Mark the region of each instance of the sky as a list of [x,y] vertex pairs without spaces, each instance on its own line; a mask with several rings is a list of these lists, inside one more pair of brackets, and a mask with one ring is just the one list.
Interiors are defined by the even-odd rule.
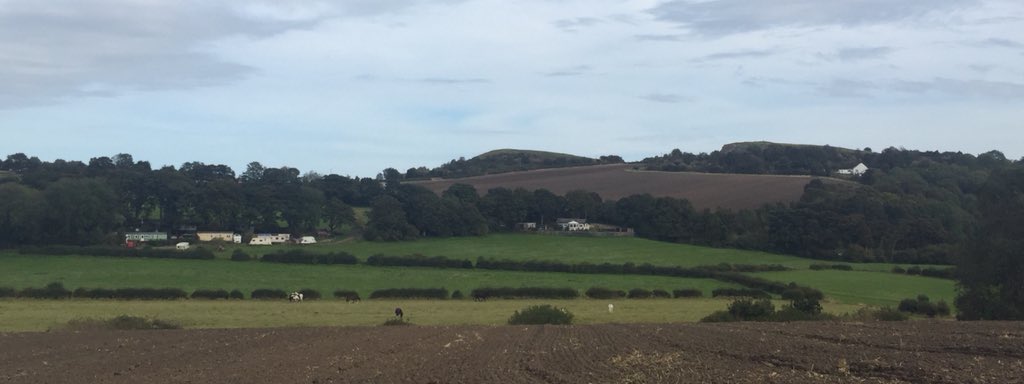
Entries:
[[435,167],[451,160],[501,148],[544,150],[594,157],[615,154],[631,162],[672,151],[709,152],[731,142],[760,140],[881,150],[888,147],[979,153],[997,149],[1013,160],[1024,156],[1024,2],[1017,0],[355,0],[340,1],[98,0],[0,0],[0,157],[19,152],[45,160],[80,160],[126,152],[157,167],[193,161],[229,165],[240,174],[251,160],[267,166],[368,177],[386,168]]

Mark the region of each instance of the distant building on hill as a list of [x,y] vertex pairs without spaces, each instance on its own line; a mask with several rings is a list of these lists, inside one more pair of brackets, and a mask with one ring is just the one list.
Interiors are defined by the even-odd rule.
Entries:
[[234,243],[238,244],[242,242],[242,236],[238,234],[231,232],[197,232],[196,234],[199,240],[205,242],[217,240]]
[[519,222],[521,223],[516,223],[515,228],[519,231],[536,231],[538,227],[536,222]]
[[561,230],[566,231],[590,231],[590,225],[588,224],[586,219],[570,218],[558,218],[556,221],[556,225],[558,225]]
[[125,245],[130,248],[133,248],[141,243],[152,241],[164,241],[168,240],[168,234],[165,232],[130,232],[125,234]]
[[837,170],[837,174],[846,175],[860,176],[867,172],[868,168],[865,164],[861,163],[851,169],[843,169]]

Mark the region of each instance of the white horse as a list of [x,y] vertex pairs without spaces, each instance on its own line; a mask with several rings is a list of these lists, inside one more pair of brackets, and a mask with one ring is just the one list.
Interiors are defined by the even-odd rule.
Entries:
[[292,302],[299,302],[303,301],[303,294],[299,292],[293,292],[289,294],[289,301]]
[[609,313],[613,313],[614,309],[614,305],[612,304],[608,304],[608,311]]

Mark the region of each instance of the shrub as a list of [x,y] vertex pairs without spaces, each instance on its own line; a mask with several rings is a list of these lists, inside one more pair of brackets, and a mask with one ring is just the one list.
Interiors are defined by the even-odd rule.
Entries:
[[767,299],[751,300],[753,299],[739,299],[731,303],[728,307],[728,312],[735,318],[743,320],[768,320],[775,311],[774,305]]
[[656,289],[652,291],[652,296],[655,298],[671,298],[672,296],[670,293],[664,290],[660,289]]
[[830,267],[835,270],[849,271],[853,270],[853,266],[846,264],[832,264]]
[[904,299],[899,302],[897,309],[902,312],[917,313],[917,307],[918,301],[914,299]]
[[248,261],[252,260],[252,257],[241,249],[235,249],[232,254],[230,258],[231,261]]
[[304,300],[317,300],[323,298],[320,292],[316,290],[308,288],[305,288],[298,291],[302,295]]
[[369,299],[447,299],[449,296],[448,290],[444,288],[399,288],[395,289],[384,289],[371,292]]
[[761,298],[767,299],[771,297],[771,295],[763,291],[755,289],[744,289],[722,288],[717,288],[712,291],[712,297],[718,297],[722,296],[729,297],[746,297],[762,299]]
[[377,254],[368,257],[366,261],[366,265],[383,266],[412,266],[427,267],[450,268],[473,268],[473,264],[470,260],[460,259],[452,259],[442,256],[436,256],[430,257],[418,254],[402,256],[390,256]]
[[454,290],[456,291],[452,292],[451,298],[454,299],[464,299],[464,294],[460,291],[462,290]]
[[943,300],[941,300],[936,303],[936,315],[944,317],[951,315],[951,311],[950,306]]
[[250,297],[253,299],[288,299],[288,294],[284,290],[276,289],[256,289],[251,293]]
[[392,318],[387,320],[381,325],[386,326],[405,326],[412,325],[410,322],[402,318]]
[[913,266],[908,268],[907,267],[906,274],[911,275],[920,275],[921,273],[921,267],[917,266]]
[[360,296],[356,291],[348,290],[336,290],[332,293],[334,297],[340,299],[344,299],[348,301],[357,301],[361,300]]
[[227,290],[221,289],[216,290],[198,289],[193,292],[190,297],[193,299],[227,299],[230,297],[230,293]]
[[229,292],[229,299],[235,300],[238,299],[244,299],[244,294],[240,291],[241,290],[235,289]]
[[591,287],[585,291],[585,295],[590,298],[597,299],[615,299],[622,298],[626,297],[626,292],[619,290],[615,290],[607,288],[599,287]]
[[128,315],[121,315],[114,318],[106,320],[86,319],[78,319],[72,320],[67,323],[68,328],[76,330],[103,329],[122,330],[149,330],[172,329],[182,329],[181,325],[175,322]]
[[948,316],[951,311],[949,306],[946,302],[941,300],[936,303],[932,303],[928,297],[922,294],[917,296],[917,298],[910,298],[901,300],[897,309],[901,312],[924,315],[929,317],[942,316]]
[[631,299],[644,299],[651,298],[653,295],[651,291],[646,289],[639,288],[635,288],[628,291],[627,297]]
[[673,290],[673,297],[677,298],[703,297],[703,293],[701,290],[692,288],[687,288],[685,289]]
[[791,303],[790,308],[811,315],[817,315],[822,313],[822,307],[817,299],[810,298],[800,298],[802,299],[793,300]]
[[0,298],[9,297],[15,297],[17,296],[17,292],[14,288],[10,287],[0,287]]
[[348,253],[344,252],[321,254],[311,253],[303,250],[295,249],[294,250],[284,251],[264,255],[260,260],[264,262],[270,262],[292,264],[323,264],[327,265],[340,264],[356,264],[358,261],[356,257]]
[[574,317],[572,313],[564,309],[554,307],[550,305],[538,305],[526,308],[521,311],[517,311],[508,319],[508,324],[513,325],[542,324],[571,324]]
[[31,288],[33,287],[26,288],[19,292],[18,296],[20,297],[42,299],[66,299],[72,297],[72,291],[65,288],[61,282],[53,282],[42,288]]
[[873,316],[875,320],[882,321],[905,321],[909,319],[907,315],[897,310],[895,310],[890,307],[883,307],[873,312]]
[[892,269],[893,274],[894,273],[901,274],[906,274],[907,270],[899,266],[894,266]]
[[491,298],[516,299],[571,299],[578,298],[579,294],[577,290],[573,288],[522,287],[498,287],[496,288],[488,287],[473,289],[469,294],[476,300],[485,300]]

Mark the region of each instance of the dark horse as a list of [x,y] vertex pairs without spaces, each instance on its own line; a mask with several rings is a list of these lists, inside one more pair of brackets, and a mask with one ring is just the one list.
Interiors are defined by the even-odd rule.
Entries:
[[394,312],[396,317],[400,318],[400,319],[404,318],[404,314],[401,308],[395,308],[395,310]]

